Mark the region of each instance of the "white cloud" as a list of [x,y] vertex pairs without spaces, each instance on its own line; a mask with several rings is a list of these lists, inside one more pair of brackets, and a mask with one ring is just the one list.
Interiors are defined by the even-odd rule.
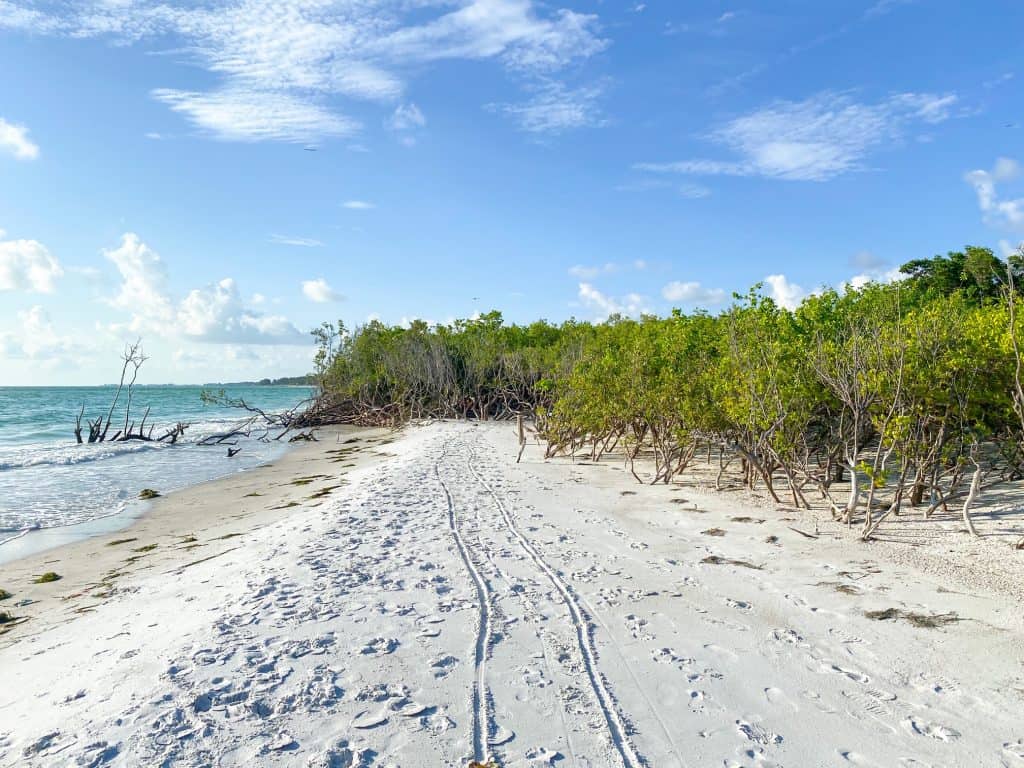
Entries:
[[705,287],[699,282],[693,281],[685,282],[675,281],[663,286],[662,295],[666,300],[683,304],[689,304],[712,305],[721,303],[726,297],[726,293],[723,289]]
[[840,287],[844,289],[848,287],[859,289],[870,283],[888,283],[897,282],[906,279],[908,276],[900,271],[898,267],[886,269],[874,269],[855,275],[848,281],[842,283]]
[[243,305],[235,280],[226,278],[217,283],[201,289],[193,289],[180,304],[177,315],[177,328],[186,336],[204,342],[247,344],[287,344],[304,343],[308,340],[287,318],[277,315],[266,315],[247,308]]
[[257,292],[252,294],[250,302],[253,306],[258,306],[264,304],[266,301],[266,297],[262,294]]
[[293,237],[274,234],[271,237],[271,243],[293,246],[306,247],[319,247],[324,246],[322,242],[316,239],[299,237]]
[[191,290],[181,302],[176,304],[168,289],[166,268],[160,256],[133,233],[125,233],[118,248],[104,251],[104,255],[117,267],[121,280],[118,294],[107,302],[115,308],[131,314],[128,324],[112,326],[113,330],[128,330],[134,333],[152,332],[169,337],[186,337],[200,342],[255,344],[304,344],[309,340],[287,318],[277,315],[267,315],[245,306],[234,280],[229,277],[207,287]]
[[0,359],[24,359],[47,362],[59,362],[75,355],[84,350],[84,345],[78,344],[69,337],[58,335],[44,307],[36,305],[28,310],[17,313],[19,326],[16,330],[0,333]]
[[702,185],[696,184],[684,184],[679,186],[679,193],[684,197],[690,199],[700,199],[708,197],[711,195],[711,190]]
[[[0,151],[10,152],[15,158],[29,160],[37,158],[39,154],[39,147],[28,138],[28,130],[25,126],[11,123],[0,117]],[[2,13],[2,3],[0,3],[0,13]]]
[[991,171],[977,170],[968,172],[964,178],[975,189],[979,207],[986,222],[992,226],[1017,231],[1024,231],[1024,198],[1010,199],[1001,199],[996,188],[997,183],[1012,181],[1020,175],[1020,169],[1016,161],[1005,157],[999,158]]
[[174,308],[167,292],[167,275],[165,266],[159,255],[145,244],[135,233],[125,233],[118,248],[104,251],[105,257],[114,263],[122,279],[118,294],[107,302],[116,308],[133,314],[128,328],[136,333],[148,329],[163,333],[171,333],[174,320]]
[[769,296],[780,306],[790,310],[795,309],[808,294],[801,286],[791,282],[782,274],[767,275],[764,280],[769,289]]
[[538,0],[236,0],[214,4],[95,0],[73,4],[47,0],[0,0],[0,28],[81,38],[106,37],[121,45],[145,39],[174,41],[176,54],[210,73],[217,83],[206,93],[159,88],[153,95],[217,138],[248,141],[267,140],[300,141],[352,132],[356,123],[332,109],[337,97],[392,105],[405,94],[407,73],[421,72],[425,63],[448,60],[495,60],[526,80],[550,74],[604,50],[608,42],[599,36],[597,17],[550,7]]
[[302,291],[306,298],[315,303],[326,303],[340,300],[342,297],[328,284],[324,278],[318,278],[314,280],[307,280],[302,282]]
[[426,119],[422,112],[417,105],[413,103],[398,105],[387,122],[387,127],[395,131],[407,131],[426,126]]
[[54,281],[63,275],[64,271],[58,261],[45,246],[35,240],[19,240],[3,241],[4,232],[0,229],[0,291],[28,291],[40,293],[51,293],[54,289]]
[[342,203],[342,207],[352,210],[368,210],[376,207],[374,203],[360,200],[350,200]]
[[583,306],[593,310],[599,319],[604,319],[614,314],[636,316],[648,311],[645,298],[637,293],[630,293],[619,299],[606,295],[587,282],[579,283],[578,292],[578,298]]
[[172,110],[185,114],[190,120],[215,138],[223,140],[251,142],[267,140],[302,143],[326,136],[344,136],[354,134],[360,126],[357,122],[314,103],[285,93],[264,91],[240,87],[208,92],[193,92],[162,88],[152,91],[153,97],[169,106]]
[[897,94],[877,104],[855,103],[848,94],[823,92],[801,102],[781,101],[731,121],[709,134],[711,140],[732,150],[739,158],[734,160],[698,159],[664,163],[639,163],[635,168],[651,172],[711,175],[759,176],[786,180],[824,181],[846,173],[863,170],[869,154],[901,140],[907,128],[915,123],[936,124],[949,118],[958,98],[951,94],[942,95],[909,93]]
[[998,244],[1001,253],[1003,258],[1007,258],[1018,253],[1022,249],[1024,249],[1024,241],[1021,242],[1015,245],[1005,239],[1001,239]]
[[557,81],[548,81],[535,88],[534,96],[526,102],[514,104],[492,104],[487,107],[511,117],[522,130],[533,133],[557,134],[570,130],[588,127],[596,127],[606,124],[597,103],[605,90],[602,85],[593,85],[572,89]]

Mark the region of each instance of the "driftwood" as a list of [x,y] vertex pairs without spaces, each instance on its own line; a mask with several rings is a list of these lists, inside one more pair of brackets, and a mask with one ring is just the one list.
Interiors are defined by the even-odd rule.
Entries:
[[[101,415],[95,419],[86,419],[88,434],[84,439],[82,422],[85,417],[85,406],[84,402],[75,420],[74,434],[77,444],[90,443],[138,441],[176,443],[188,427],[187,424],[178,423],[158,437],[153,437],[155,426],[151,424],[147,432],[146,423],[151,409],[147,407],[137,428],[135,422],[131,418],[131,411],[139,370],[148,358],[144,353],[140,339],[135,342],[127,345],[122,355],[122,369],[119,382],[105,417]],[[108,434],[123,393],[125,400],[123,425],[108,439]]]

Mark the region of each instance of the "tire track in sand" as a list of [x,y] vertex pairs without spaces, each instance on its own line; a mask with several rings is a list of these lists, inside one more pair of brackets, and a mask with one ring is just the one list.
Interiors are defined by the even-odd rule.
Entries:
[[447,456],[447,445],[443,448],[441,458],[436,460],[434,466],[436,477],[442,488],[447,502],[449,526],[461,557],[476,587],[479,616],[475,649],[474,668],[476,677],[473,695],[473,724],[472,735],[474,760],[484,764],[488,761],[488,737],[490,718],[488,711],[490,700],[486,680],[486,664],[491,635],[491,594],[488,586],[473,562],[460,532],[453,499],[447,485],[441,477],[439,469],[440,462]]
[[467,467],[479,483],[492,498],[508,530],[539,569],[545,574],[562,598],[570,614],[589,681],[599,703],[612,742],[622,759],[623,768],[643,768],[647,763],[636,752],[628,737],[627,730],[619,713],[602,674],[597,670],[596,653],[590,635],[590,624],[576,600],[574,594],[520,531],[496,493],[477,471],[473,463],[474,452],[471,447],[467,462]]

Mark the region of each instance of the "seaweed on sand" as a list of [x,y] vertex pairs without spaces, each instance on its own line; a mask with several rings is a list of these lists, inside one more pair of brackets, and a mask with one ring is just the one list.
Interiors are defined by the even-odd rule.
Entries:
[[59,580],[62,578],[58,573],[51,571],[42,574],[35,579],[33,583],[40,584],[51,583]]
[[12,593],[0,587],[0,601],[6,600],[12,597]]
[[128,538],[116,539],[111,541],[107,543],[107,546],[115,546],[132,542],[139,540],[133,537],[134,538]]
[[148,488],[144,488],[138,493],[138,498],[144,500],[148,500],[160,497],[161,495],[158,491]]
[[936,628],[962,620],[957,614],[953,612],[942,614],[926,614],[894,608],[872,611],[866,611],[864,615],[869,619],[878,621],[902,619],[916,627],[923,628]]
[[332,486],[327,486],[323,488],[318,490],[308,497],[310,500],[314,500],[326,497],[328,495],[334,490],[342,486],[340,485],[336,485]]

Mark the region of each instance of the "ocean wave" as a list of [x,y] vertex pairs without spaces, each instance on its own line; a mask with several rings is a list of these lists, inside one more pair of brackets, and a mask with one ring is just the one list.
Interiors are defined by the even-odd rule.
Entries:
[[[33,531],[39,530],[41,526],[37,525],[32,525],[21,529],[12,535],[4,538],[0,538],[0,546],[24,537]],[[0,530],[0,535],[10,532],[9,530]]]
[[191,425],[185,437],[176,444],[141,441],[109,442],[78,445],[67,441],[27,444],[0,450],[0,471],[49,466],[67,466],[106,460],[129,454],[193,445],[210,435],[227,430],[236,420],[213,420]]

